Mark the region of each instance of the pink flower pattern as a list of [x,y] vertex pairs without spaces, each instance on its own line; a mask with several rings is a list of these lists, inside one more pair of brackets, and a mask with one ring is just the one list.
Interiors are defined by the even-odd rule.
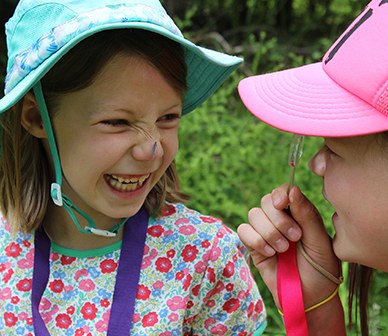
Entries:
[[[150,218],[132,324],[131,335],[159,335],[163,336],[182,335],[251,335],[265,325],[266,315],[265,308],[247,262],[247,252],[235,233],[215,218],[203,215],[180,204],[168,204],[160,218]],[[52,244],[50,258],[50,277],[39,307],[43,320],[51,334],[104,336],[107,331],[120,250],[116,243],[101,250],[92,250],[89,255]],[[0,335],[34,335],[31,305],[31,293],[34,247],[34,235],[19,234],[14,237],[3,216],[0,225]]]

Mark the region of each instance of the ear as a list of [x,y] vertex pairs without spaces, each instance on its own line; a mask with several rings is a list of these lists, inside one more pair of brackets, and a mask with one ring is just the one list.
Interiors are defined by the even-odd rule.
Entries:
[[21,122],[23,126],[26,130],[28,132],[32,135],[38,138],[48,138],[45,131],[37,102],[32,92],[29,92],[24,96],[22,106]]

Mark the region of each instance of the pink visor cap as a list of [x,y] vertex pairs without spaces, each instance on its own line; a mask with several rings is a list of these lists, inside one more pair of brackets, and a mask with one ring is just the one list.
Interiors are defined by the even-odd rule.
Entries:
[[276,128],[289,132],[306,135],[330,137],[339,137],[354,136],[379,132],[388,130],[388,0],[373,0],[337,40],[327,52],[321,62],[273,73],[249,77],[242,80],[239,84],[238,88],[240,96],[247,109],[264,122]]

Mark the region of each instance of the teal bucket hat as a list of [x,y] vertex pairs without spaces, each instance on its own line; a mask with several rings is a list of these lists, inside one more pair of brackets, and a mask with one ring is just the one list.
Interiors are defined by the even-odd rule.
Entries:
[[187,79],[188,88],[183,99],[183,114],[190,112],[212,95],[230,74],[242,63],[242,59],[198,46],[184,38],[181,32],[157,0],[30,0],[20,0],[17,6],[14,15],[6,24],[6,31],[8,54],[7,74],[5,84],[5,95],[0,101],[0,114],[14,105],[73,47],[81,41],[98,32],[106,30],[131,28],[148,30],[164,36],[179,43],[185,49],[185,57],[188,70]]
[[[13,16],[6,24],[6,31],[8,54],[7,74],[5,84],[5,95],[0,101],[0,113],[7,111],[14,105],[29,91],[33,89],[41,113],[43,124],[46,130],[55,170],[55,182],[51,184],[51,197],[54,203],[65,208],[80,232],[111,237],[115,235],[125,222],[126,218],[109,230],[99,230],[91,217],[73,204],[71,200],[62,193],[62,169],[48,110],[45,102],[40,80],[67,52],[81,41],[98,32],[114,29],[143,29],[162,35],[180,44],[184,49],[187,68],[187,90],[184,95],[182,110],[183,114],[190,112],[207,99],[242,62],[241,58],[232,56],[197,46],[184,38],[181,32],[168,15],[158,0],[20,0]],[[87,221],[88,226],[82,227],[77,218],[76,212]]]

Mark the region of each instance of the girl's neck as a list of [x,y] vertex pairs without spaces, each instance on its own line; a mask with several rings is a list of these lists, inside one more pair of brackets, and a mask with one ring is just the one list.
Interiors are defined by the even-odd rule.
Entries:
[[[45,218],[43,222],[43,227],[50,239],[52,241],[58,245],[67,248],[75,250],[88,250],[102,248],[113,244],[121,240],[123,229],[120,230],[115,237],[103,237],[92,234],[81,233],[67,212],[63,207],[59,207],[51,204],[48,207]],[[77,217],[82,227],[87,225],[86,220],[77,215]],[[101,229],[108,229],[114,225],[109,223],[107,227],[97,227]]]

